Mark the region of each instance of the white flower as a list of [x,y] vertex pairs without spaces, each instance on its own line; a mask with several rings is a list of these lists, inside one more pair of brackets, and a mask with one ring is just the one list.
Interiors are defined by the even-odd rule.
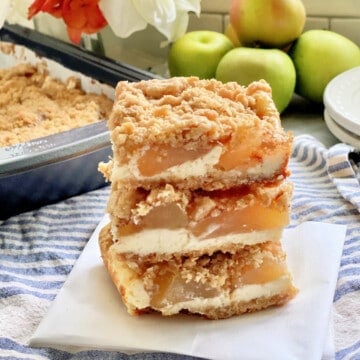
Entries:
[[27,19],[27,14],[28,8],[32,1],[33,0],[0,0],[0,29],[4,24],[5,20],[11,23],[26,24],[30,22]]
[[2,27],[3,26],[6,19],[10,10],[11,4],[11,0],[2,0],[0,3],[0,27]]
[[185,33],[188,25],[189,12],[193,12],[199,16],[200,14],[200,0],[109,0],[100,0],[99,6],[105,17],[109,25],[115,34],[120,37],[125,38],[137,31],[145,29],[147,24],[151,24],[161,33],[166,37],[169,42],[174,41]]

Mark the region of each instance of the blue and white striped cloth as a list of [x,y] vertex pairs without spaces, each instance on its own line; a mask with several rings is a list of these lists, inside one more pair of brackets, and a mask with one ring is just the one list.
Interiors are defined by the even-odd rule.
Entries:
[[[191,359],[191,357],[172,354],[158,354],[154,353],[131,355],[90,350],[77,352],[72,349],[59,350],[47,348],[30,348],[27,343],[31,335],[45,315],[47,310],[64,282],[94,229],[103,216],[109,193],[109,186],[38,210],[18,215],[0,223],[0,359],[102,359],[161,360]],[[347,233],[341,263],[333,307],[335,354],[336,359],[360,359],[360,190],[358,170],[356,166],[359,156],[351,147],[343,144],[336,145],[329,150],[311,136],[303,135],[295,138],[294,150],[290,163],[295,190],[292,206],[291,228],[302,222],[313,220],[347,225]]]

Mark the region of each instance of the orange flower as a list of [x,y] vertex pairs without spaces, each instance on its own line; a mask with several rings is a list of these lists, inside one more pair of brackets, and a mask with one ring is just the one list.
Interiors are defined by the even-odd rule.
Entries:
[[29,6],[28,13],[28,19],[30,19],[34,16],[41,11],[49,13],[55,17],[60,18],[61,16],[61,11],[63,0],[35,0],[33,4]]
[[70,38],[73,42],[78,43],[80,42],[82,32],[89,34],[95,33],[107,25],[107,22],[99,8],[98,4],[99,0],[64,0],[62,8],[62,16],[67,26],[67,30]]
[[107,25],[107,22],[102,13],[98,5],[99,0],[35,0],[33,4],[29,8],[28,18],[30,19],[40,11],[47,12],[55,17],[62,18],[66,24],[69,37],[72,42],[79,44],[80,42],[82,33],[91,34],[95,33]]

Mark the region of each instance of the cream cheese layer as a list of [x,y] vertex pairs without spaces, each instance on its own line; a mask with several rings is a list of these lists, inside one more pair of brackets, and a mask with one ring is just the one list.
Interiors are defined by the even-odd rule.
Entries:
[[219,250],[233,245],[240,246],[253,245],[271,241],[279,240],[282,234],[282,229],[275,229],[260,231],[254,231],[246,233],[229,234],[224,236],[202,239],[195,236],[190,232],[184,228],[174,229],[145,229],[139,232],[125,236],[117,234],[118,228],[113,225],[112,231],[115,242],[112,246],[112,250],[121,253],[132,253],[140,256],[144,256],[152,254],[166,255],[195,252],[209,252]]
[[136,180],[137,182],[152,183],[157,184],[165,181],[176,182],[184,182],[195,181],[198,185],[203,181],[207,183],[210,181],[219,181],[219,178],[226,183],[226,179],[232,182],[236,185],[252,180],[272,179],[276,174],[280,173],[282,168],[286,165],[286,158],[282,152],[276,152],[264,155],[262,161],[252,163],[247,166],[224,171],[217,166],[222,152],[222,146],[214,146],[208,153],[194,160],[185,161],[184,163],[171,167],[157,174],[150,176],[145,176],[141,174],[137,166],[137,159],[135,156],[128,164],[122,164],[115,162],[112,170],[111,179],[113,183]]

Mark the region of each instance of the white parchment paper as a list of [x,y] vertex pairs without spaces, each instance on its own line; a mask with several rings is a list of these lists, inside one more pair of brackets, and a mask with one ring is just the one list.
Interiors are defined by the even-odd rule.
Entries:
[[179,353],[213,359],[309,359],[321,359],[326,345],[328,350],[332,348],[326,342],[329,332],[329,319],[346,230],[346,226],[313,222],[306,222],[295,228],[285,230],[282,241],[295,282],[300,291],[296,298],[284,306],[222,320],[207,320],[200,317],[184,315],[166,318],[156,314],[133,317],[128,314],[102,263],[97,241],[100,228],[107,222],[105,217],[95,231],[49,311],[30,340],[30,346],[40,346],[92,348],[125,352],[150,351]]

